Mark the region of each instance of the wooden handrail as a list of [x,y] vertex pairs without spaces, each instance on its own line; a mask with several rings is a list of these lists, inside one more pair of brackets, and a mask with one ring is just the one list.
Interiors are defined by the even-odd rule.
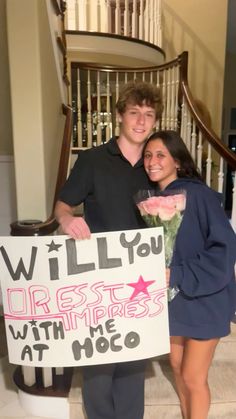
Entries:
[[57,16],[62,14],[61,8],[60,6],[60,2],[57,0],[51,0],[53,7]]
[[67,177],[68,166],[70,151],[71,141],[73,112],[71,107],[63,104],[62,107],[63,114],[66,115],[66,119],[65,123],[62,143],[59,164],[54,197],[51,214],[46,221],[42,222],[35,220],[18,221],[14,222],[10,225],[11,229],[11,235],[16,236],[25,236],[46,235],[50,234],[56,230],[58,226],[58,224],[54,216],[54,212],[55,204],[57,200],[59,192]]
[[205,124],[200,113],[198,109],[195,101],[191,92],[189,88],[187,76],[188,60],[188,52],[184,51],[179,57],[180,62],[181,60],[180,71],[180,85],[183,96],[184,96],[189,107],[193,118],[207,140],[213,147],[227,162],[232,169],[236,171],[236,155],[227,147],[210,127]]
[[62,0],[51,0],[54,10],[57,16],[60,16],[58,15],[64,16],[64,15],[66,8],[66,1]]
[[72,107],[63,104],[62,106],[63,114],[66,115],[66,119],[65,124],[62,144],[59,165],[57,179],[55,192],[54,196],[53,207],[53,211],[61,188],[65,182],[66,178],[67,178],[68,166],[69,159],[70,155],[71,137],[72,133],[72,126],[73,112]]

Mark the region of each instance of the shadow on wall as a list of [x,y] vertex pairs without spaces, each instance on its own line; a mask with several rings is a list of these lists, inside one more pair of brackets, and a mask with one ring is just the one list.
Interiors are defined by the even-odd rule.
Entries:
[[[189,68],[188,72],[189,84],[192,92],[206,102],[208,107],[211,111],[213,128],[219,133],[222,109],[221,110],[224,76],[224,57],[222,63],[207,46],[207,39],[205,44],[200,37],[192,29],[190,25],[185,21],[165,2],[163,5],[163,23],[164,31],[163,48],[167,55],[168,60],[173,58],[185,50],[189,51]],[[187,6],[191,13],[191,5]]]
[[[176,14],[174,10],[165,3],[163,9],[164,7],[164,12],[167,16],[169,14],[171,18],[171,32],[164,34],[165,38],[164,39],[164,50],[168,44],[169,52],[174,58],[179,52],[174,49],[173,44],[170,43],[169,40],[173,39],[174,36],[178,35],[178,38],[181,39],[180,45],[180,50],[181,52],[186,49],[186,40],[188,37],[191,42],[193,47],[194,52],[197,48],[201,50],[205,57],[207,62],[218,71],[222,71],[222,67],[210,50],[207,47],[186,22],[182,20],[180,16]],[[163,25],[165,27],[165,21]]]

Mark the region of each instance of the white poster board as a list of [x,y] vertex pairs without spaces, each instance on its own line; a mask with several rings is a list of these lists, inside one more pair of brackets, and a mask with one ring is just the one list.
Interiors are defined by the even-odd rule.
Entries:
[[45,367],[90,365],[135,360],[152,357],[169,352],[169,337],[163,237],[163,228],[150,228],[146,229],[93,234],[90,240],[75,241],[67,236],[19,237],[1,237],[0,242],[0,274],[9,356],[9,361],[14,364]]

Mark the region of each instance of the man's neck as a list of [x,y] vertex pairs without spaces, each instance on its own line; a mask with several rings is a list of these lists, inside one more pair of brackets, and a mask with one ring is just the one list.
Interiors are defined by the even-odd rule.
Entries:
[[117,140],[117,143],[123,155],[130,163],[133,166],[139,161],[142,155],[143,148],[144,144],[138,144],[132,143],[128,141],[123,137],[119,137]]

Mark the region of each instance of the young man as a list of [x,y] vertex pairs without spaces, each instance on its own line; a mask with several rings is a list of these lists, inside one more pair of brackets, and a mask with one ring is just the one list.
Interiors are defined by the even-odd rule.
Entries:
[[[55,210],[55,215],[64,232],[75,239],[84,239],[90,237],[91,232],[115,231],[145,227],[134,201],[133,197],[138,190],[151,188],[143,167],[142,152],[145,141],[150,134],[161,114],[162,108],[161,96],[158,88],[146,82],[131,82],[126,84],[121,93],[116,106],[120,124],[120,134],[118,138],[113,138],[107,143],[96,148],[90,149],[80,153],[70,175],[61,192]],[[145,360],[140,361],[83,367],[83,398],[88,419],[142,419],[144,411],[144,388]],[[84,218],[74,216],[75,207],[82,202],[84,203]]]

